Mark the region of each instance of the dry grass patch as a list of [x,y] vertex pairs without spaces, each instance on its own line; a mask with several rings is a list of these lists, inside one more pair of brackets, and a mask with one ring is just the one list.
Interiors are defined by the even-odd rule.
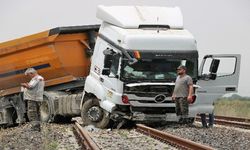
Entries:
[[228,116],[244,118],[249,118],[250,120],[250,100],[241,100],[237,99],[235,100],[221,99],[215,102],[215,115]]

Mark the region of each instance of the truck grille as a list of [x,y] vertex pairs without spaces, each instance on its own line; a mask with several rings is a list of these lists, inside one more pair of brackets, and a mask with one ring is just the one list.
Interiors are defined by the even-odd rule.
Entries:
[[128,96],[130,101],[136,101],[140,103],[142,105],[148,103],[152,104],[161,103],[173,103],[173,101],[171,99],[172,94],[174,87],[175,86],[165,85],[146,85],[142,86],[126,87],[125,86],[125,91]]
[[124,92],[128,94],[133,94],[139,97],[155,97],[160,94],[164,94],[167,97],[171,97],[174,87],[175,86],[165,85],[147,85],[143,86],[127,87],[125,87],[125,91]]

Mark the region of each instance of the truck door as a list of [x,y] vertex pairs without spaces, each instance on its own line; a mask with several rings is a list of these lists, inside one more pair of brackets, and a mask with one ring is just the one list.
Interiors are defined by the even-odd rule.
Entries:
[[197,89],[197,97],[199,101],[196,102],[200,103],[200,109],[203,109],[200,111],[204,111],[210,114],[213,109],[213,105],[212,105],[214,101],[223,95],[227,93],[237,92],[238,84],[239,80],[240,64],[241,56],[238,54],[234,55],[230,55],[228,54],[224,55],[220,54],[221,55],[207,55],[203,58],[199,71],[199,79],[197,84],[201,87]]

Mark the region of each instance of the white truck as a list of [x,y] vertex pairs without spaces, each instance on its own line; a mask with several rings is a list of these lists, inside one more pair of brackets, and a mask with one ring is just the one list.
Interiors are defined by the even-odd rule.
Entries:
[[[183,28],[183,20],[181,10],[177,7],[170,8],[164,7],[132,6],[99,6],[97,10],[97,17],[102,20],[101,26],[96,25],[69,27],[60,27],[12,41],[0,44],[0,113],[0,125],[8,125],[22,122],[25,112],[20,87],[20,83],[29,81],[22,73],[29,67],[34,67],[45,78],[46,82],[44,101],[41,106],[41,120],[46,121],[52,121],[57,116],[69,117],[81,116],[85,125],[92,124],[100,128],[104,128],[108,126],[111,120],[122,123],[126,120],[145,122],[178,121],[175,111],[175,104],[171,98],[175,83],[176,75],[176,68],[180,65],[185,65],[195,84],[193,102],[189,106],[189,118],[192,123],[196,115],[200,113],[211,113],[214,107],[212,102],[226,93],[237,91],[240,67],[240,55],[205,55],[198,71],[198,53],[196,41],[190,32]],[[91,49],[94,49],[90,62]]]
[[[101,25],[92,58],[90,73],[86,80],[84,92],[83,100],[90,99],[83,103],[82,114],[83,122],[89,122],[101,127],[103,122],[107,122],[111,118],[116,118],[120,117],[138,121],[179,121],[175,113],[175,103],[170,99],[174,88],[174,83],[177,75],[176,70],[177,66],[184,65],[188,68],[188,73],[193,79],[196,85],[194,89],[195,93],[193,97],[194,101],[190,105],[189,116],[191,123],[198,113],[211,113],[214,107],[213,102],[226,93],[237,91],[240,67],[240,55],[206,55],[203,60],[198,71],[198,53],[196,41],[192,35],[187,30],[183,28],[183,20],[181,10],[177,7],[172,8],[160,7],[132,6],[99,6],[97,12],[97,17],[103,21]],[[99,112],[105,112],[104,115]]]

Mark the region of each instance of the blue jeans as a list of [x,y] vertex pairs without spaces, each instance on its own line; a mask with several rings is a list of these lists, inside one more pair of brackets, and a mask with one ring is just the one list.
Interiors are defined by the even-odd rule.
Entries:
[[209,118],[208,122],[209,121],[207,126],[206,115],[205,113],[202,114],[200,114],[201,118],[202,126],[205,127],[213,127],[214,121],[214,114],[213,113],[209,114]]

